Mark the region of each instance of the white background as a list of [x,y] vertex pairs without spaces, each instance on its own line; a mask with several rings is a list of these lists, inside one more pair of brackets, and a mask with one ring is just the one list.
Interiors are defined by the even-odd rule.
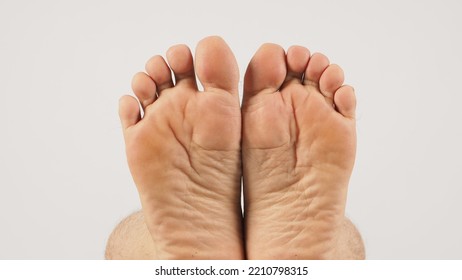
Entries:
[[[225,280],[248,279],[270,280],[279,279],[292,279],[328,280],[335,279],[358,280],[421,279],[425,280],[430,279],[460,280],[462,276],[460,268],[462,261],[458,260],[447,261],[435,260],[385,260],[377,261],[373,260],[363,261],[318,261],[314,260],[296,261],[267,260],[261,261],[199,260],[171,261],[162,260],[156,261],[122,261],[68,260],[64,261],[58,260],[31,261],[2,260],[0,274],[1,279],[16,280],[33,279],[60,280],[64,279],[73,280],[87,279],[92,280],[108,279],[167,280],[176,279],[180,280],[211,279]],[[205,273],[213,268],[216,276],[191,275],[191,272]],[[273,268],[289,268],[288,275],[281,274],[279,269]],[[295,274],[300,270],[300,275],[289,275],[295,267]],[[304,267],[308,268],[308,276],[304,275]],[[240,272],[238,277],[235,273],[236,268]],[[221,274],[229,273],[234,275],[219,275],[221,269]]]
[[209,35],[221,35],[233,49],[241,70],[241,81],[247,64],[256,49],[264,42],[274,42],[286,47],[296,43],[324,53],[345,69],[347,83],[354,85],[358,99],[358,153],[349,193],[347,212],[363,234],[369,259],[462,259],[462,163],[461,89],[462,63],[462,5],[460,1],[221,1],[26,1],[0,0],[0,259],[102,259],[107,237],[119,220],[141,207],[125,161],[124,147],[117,114],[117,102],[120,95],[131,92],[130,81],[133,74],[143,69],[145,61],[154,54],[163,54],[172,44],[185,43],[194,48],[198,40]]

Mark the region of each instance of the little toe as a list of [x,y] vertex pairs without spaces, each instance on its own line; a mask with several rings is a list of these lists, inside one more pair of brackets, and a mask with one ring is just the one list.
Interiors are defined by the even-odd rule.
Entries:
[[132,82],[132,88],[139,101],[144,111],[148,106],[154,102],[156,98],[156,86],[153,80],[146,73],[140,72],[133,77]]
[[322,74],[329,65],[330,63],[328,58],[324,55],[320,53],[316,53],[311,56],[311,57],[305,72],[304,79],[304,84],[307,85],[312,85],[318,87],[320,78]]
[[196,57],[195,64],[197,75],[203,86],[205,91],[214,91],[218,89],[224,90],[238,97],[238,92],[239,72],[237,63],[233,53],[229,47],[223,39],[217,36],[211,36],[200,41],[197,46],[195,56]]
[[124,132],[127,128],[128,128],[134,125],[141,119],[140,112],[139,103],[134,97],[126,95],[120,98],[119,103],[119,115]]
[[171,70],[165,61],[161,56],[156,55],[147,62],[145,67],[146,71],[156,84],[157,94],[161,94],[165,89],[173,87],[173,82],[171,74]]
[[343,85],[344,79],[344,73],[342,69],[337,64],[333,64],[328,66],[321,76],[319,82],[319,88],[324,96],[329,99],[333,100],[335,92]]
[[355,118],[356,100],[355,93],[353,87],[347,85],[343,85],[345,86],[342,86],[335,92],[334,97],[334,101],[337,111],[344,116],[348,118]]
[[177,45],[170,48],[167,52],[167,59],[171,68],[174,73],[176,85],[184,84],[187,86],[197,90],[196,79],[194,71],[193,59],[191,53],[190,49],[185,45]]
[[310,52],[307,48],[299,46],[293,46],[288,49],[286,58],[287,62],[287,74],[285,84],[290,83],[296,83],[301,84],[303,75],[305,71],[310,58]]
[[285,59],[285,51],[280,45],[266,43],[262,45],[255,54],[248,65],[245,75],[244,82],[244,100],[252,97],[260,93],[273,93],[279,90],[283,83],[286,76],[287,71]]

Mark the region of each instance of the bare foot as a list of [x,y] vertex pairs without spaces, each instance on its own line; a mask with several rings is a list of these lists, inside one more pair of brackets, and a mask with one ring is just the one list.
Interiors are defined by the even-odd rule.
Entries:
[[[182,45],[174,46],[166,53],[170,68],[161,56],[155,56],[146,63],[146,73],[138,73],[133,80],[132,87],[144,111],[144,115],[141,119],[138,101],[132,96],[121,97],[119,112],[123,128],[129,167],[140,195],[146,223],[155,244],[155,256],[160,259],[240,259],[244,257],[240,195],[241,162],[240,158],[241,118],[238,94],[238,68],[233,54],[224,41],[217,37],[208,37],[197,45],[194,68],[192,56],[187,46]],[[197,90],[195,71],[204,88],[203,93]],[[171,69],[174,73],[176,83],[172,82]]]
[[344,213],[348,184],[354,163],[356,142],[355,123],[355,108],[356,102],[353,88],[343,85],[344,78],[342,69],[336,65],[329,65],[328,59],[323,54],[315,54],[310,57],[310,52],[305,48],[296,46],[289,49],[286,56],[284,50],[279,46],[267,43],[259,49],[250,63],[245,76],[243,108],[243,166],[245,197],[246,248],[248,259],[314,259],[335,258],[334,252],[340,231],[345,220]]

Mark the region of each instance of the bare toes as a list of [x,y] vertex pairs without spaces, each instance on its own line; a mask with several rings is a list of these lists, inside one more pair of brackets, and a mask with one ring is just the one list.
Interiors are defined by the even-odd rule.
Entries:
[[133,77],[132,82],[132,87],[133,91],[137,97],[141,104],[144,111],[148,106],[154,102],[156,98],[156,86],[153,80],[146,73],[140,72]]
[[343,85],[344,79],[344,74],[342,70],[339,65],[333,64],[328,66],[326,70],[321,75],[319,83],[319,88],[324,96],[329,99],[333,101],[334,93]]
[[302,83],[302,78],[306,69],[308,62],[310,58],[310,52],[307,48],[299,46],[293,46],[288,49],[286,58],[287,66],[287,76],[285,82],[285,84],[294,82],[300,84]]
[[156,84],[157,92],[160,95],[165,89],[173,87],[173,82],[171,74],[171,70],[165,61],[161,56],[156,55],[149,60],[146,64],[146,71]]
[[350,118],[354,118],[355,116],[356,103],[356,99],[353,87],[345,85],[344,85],[337,90],[334,95],[334,100],[336,107],[337,111],[344,116]]
[[201,40],[196,47],[195,59],[195,65],[198,78],[206,91],[212,91],[218,89],[224,90],[234,95],[237,100],[238,96],[239,70],[236,59],[230,48],[222,38],[217,36],[211,36]]
[[140,111],[138,102],[135,98],[131,96],[125,95],[120,98],[119,103],[119,115],[122,125],[124,133],[126,129],[136,124],[140,119]]
[[286,76],[287,71],[285,61],[285,54],[284,50],[281,46],[273,44],[265,44],[260,47],[251,60],[246,71],[244,85],[244,100],[247,100],[260,93],[272,93],[278,90],[282,85]]
[[172,70],[174,72],[175,80],[177,86],[183,84],[193,89],[197,90],[196,79],[194,69],[193,58],[190,49],[185,45],[177,45],[170,48],[167,52],[167,59]]
[[322,74],[329,65],[330,63],[328,58],[324,55],[320,53],[316,53],[311,56],[311,57],[305,72],[304,80],[304,84],[307,85],[313,85],[317,87]]

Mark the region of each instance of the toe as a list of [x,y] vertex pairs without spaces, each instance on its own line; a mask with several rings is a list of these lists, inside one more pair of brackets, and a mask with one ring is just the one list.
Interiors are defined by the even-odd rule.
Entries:
[[156,86],[153,80],[145,73],[139,72],[133,77],[132,82],[132,87],[133,91],[137,97],[140,102],[144,111],[146,107],[154,102],[156,98]]
[[342,69],[337,65],[333,64],[328,67],[322,74],[319,81],[319,88],[324,96],[328,99],[333,100],[334,94],[343,84],[344,80],[344,74]]
[[287,71],[286,66],[284,49],[281,46],[273,44],[265,44],[260,47],[251,60],[247,68],[244,81],[244,99],[247,99],[259,93],[275,93],[282,85],[286,76]]
[[287,54],[287,75],[285,83],[296,83],[301,84],[303,75],[306,69],[308,62],[310,58],[310,53],[308,49],[304,47],[298,46],[293,46],[288,49]]
[[163,90],[173,87],[173,83],[171,75],[171,71],[169,67],[165,61],[162,57],[157,55],[153,57],[147,62],[145,67],[146,71],[155,83],[157,90],[157,94],[161,94]]
[[128,128],[136,124],[140,119],[140,110],[138,101],[133,97],[131,96],[126,95],[122,97],[121,97],[119,101],[119,115],[124,132],[127,128]]
[[311,57],[305,72],[304,80],[304,84],[307,85],[313,85],[317,87],[322,74],[327,67],[328,67],[330,63],[328,58],[324,55],[319,53],[314,53]]
[[169,64],[171,68],[174,73],[176,85],[184,84],[187,86],[197,90],[196,79],[194,71],[193,59],[191,53],[190,49],[185,45],[178,45],[170,48],[167,52],[167,59]]
[[200,41],[197,46],[195,56],[196,57],[195,64],[197,75],[204,88],[205,91],[213,91],[217,89],[221,89],[238,96],[238,90],[239,74],[237,62],[230,48],[222,38],[215,36],[208,37]]
[[343,115],[344,116],[350,118],[355,118],[356,100],[354,89],[350,86],[345,85],[341,87],[335,92],[334,99],[337,111]]

